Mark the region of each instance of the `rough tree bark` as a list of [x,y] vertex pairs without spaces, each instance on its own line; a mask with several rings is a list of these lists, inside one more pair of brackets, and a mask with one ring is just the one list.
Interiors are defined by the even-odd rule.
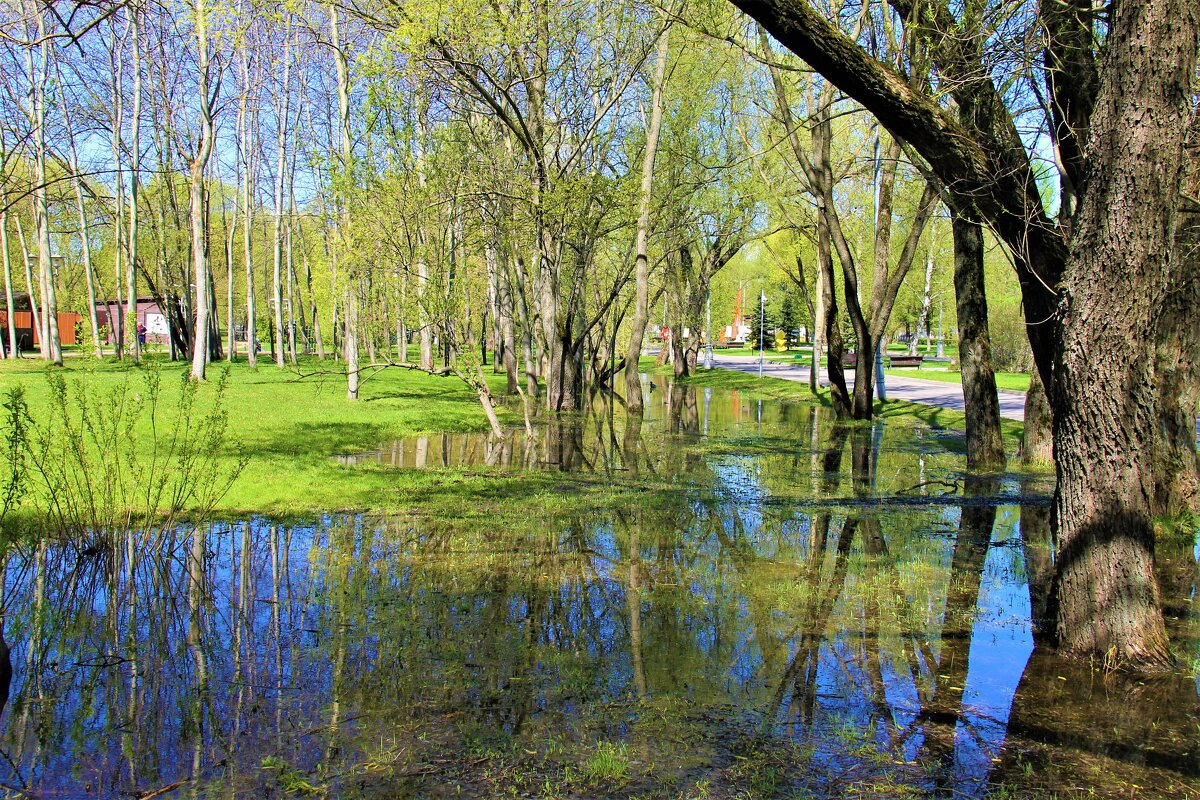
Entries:
[[1055,454],[1059,477],[1053,516],[1059,549],[1056,587],[1058,648],[1063,652],[1080,656],[1099,653],[1118,663],[1154,665],[1171,661],[1154,570],[1154,513],[1162,461],[1159,425],[1162,399],[1157,377],[1157,335],[1169,287],[1179,278],[1186,260],[1176,251],[1174,237],[1183,165],[1183,152],[1200,31],[1200,8],[1187,0],[1152,0],[1114,7],[1086,152],[1082,185],[1077,185],[1079,207],[1060,299],[1061,342],[1056,361],[1059,376],[1050,393],[1054,416]]
[[1184,188],[1184,201],[1175,238],[1175,251],[1180,260],[1177,277],[1168,288],[1158,336],[1157,369],[1162,402],[1161,425],[1164,441],[1158,476],[1155,514],[1172,515],[1196,509],[1200,494],[1200,477],[1197,473],[1196,428],[1196,410],[1200,400],[1200,316],[1195,312],[1200,306],[1200,114],[1193,113],[1185,162],[1189,166]]
[[[1070,232],[1048,220],[1029,159],[1007,109],[988,78],[975,78],[981,102],[969,128],[901,75],[877,61],[805,3],[797,0],[732,0],[833,83],[872,111],[893,133],[913,145],[959,202],[969,202],[1017,254],[1031,346],[1055,413],[1054,436],[1058,482],[1053,520],[1060,550],[1055,585],[1058,647],[1065,653],[1080,657],[1099,656],[1136,667],[1157,667],[1170,660],[1153,567],[1153,514],[1161,461],[1161,392],[1157,385],[1155,342],[1167,287],[1180,271],[1172,240],[1181,179],[1182,154],[1200,33],[1200,11],[1189,0],[1151,0],[1111,5],[1095,101],[1077,133],[1087,145],[1075,185],[1078,201]],[[978,75],[979,63],[956,63],[954,48],[946,46],[934,56],[943,75]],[[919,6],[931,31],[954,31],[948,4]]]

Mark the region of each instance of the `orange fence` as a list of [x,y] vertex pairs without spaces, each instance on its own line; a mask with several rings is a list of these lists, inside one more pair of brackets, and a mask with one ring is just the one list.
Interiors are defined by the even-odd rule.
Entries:
[[[33,314],[28,311],[15,311],[14,316],[14,322],[19,341],[23,349],[31,349],[37,347],[40,342],[39,332],[33,322]],[[57,314],[60,345],[74,345],[78,343],[80,327],[84,318],[79,314],[66,312]],[[0,310],[0,332],[6,332],[8,323],[7,312]]]

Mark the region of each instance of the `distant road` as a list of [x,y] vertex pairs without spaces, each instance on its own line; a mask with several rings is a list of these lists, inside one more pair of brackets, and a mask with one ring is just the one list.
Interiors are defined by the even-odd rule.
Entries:
[[[885,375],[886,393],[889,399],[898,399],[958,411],[965,411],[961,384],[915,378]],[[807,384],[810,370],[808,366],[766,361],[763,367],[763,375]],[[1023,392],[1008,390],[998,390],[1001,417],[1023,423],[1025,396]],[[714,355],[714,366],[754,374],[758,372],[758,356]],[[821,377],[823,387],[828,385],[827,374],[823,369]],[[848,387],[853,387],[853,372],[847,372]],[[1197,422],[1197,440],[1200,444],[1200,418]]]
[[[961,412],[965,410],[961,384],[915,378],[885,375],[885,384],[887,397]],[[803,365],[766,361],[763,366],[763,375],[808,384],[810,368]],[[1025,393],[999,389],[1000,414],[1003,418],[1023,422],[1024,416]],[[758,373],[758,356],[714,355],[714,366],[754,374]],[[847,372],[848,386],[853,387],[853,373]],[[823,385],[828,385],[827,375],[823,369],[821,377]]]

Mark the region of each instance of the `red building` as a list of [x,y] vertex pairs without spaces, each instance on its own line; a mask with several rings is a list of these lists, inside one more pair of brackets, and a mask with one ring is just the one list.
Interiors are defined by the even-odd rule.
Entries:
[[[169,344],[169,328],[167,318],[154,298],[145,297],[137,299],[136,310],[137,324],[145,327],[147,342],[163,345]],[[115,328],[125,320],[125,307],[114,300],[103,300],[96,303],[98,323],[107,332],[105,341],[109,344],[115,343]]]

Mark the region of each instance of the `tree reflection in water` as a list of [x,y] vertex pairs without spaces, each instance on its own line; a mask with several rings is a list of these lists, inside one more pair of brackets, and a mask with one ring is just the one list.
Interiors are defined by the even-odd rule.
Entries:
[[[388,444],[371,458],[405,468],[456,467],[582,471],[657,487],[618,508],[597,507],[584,492],[552,513],[533,508],[462,520],[422,513],[383,519],[333,515],[301,525],[250,518],[205,529],[115,533],[87,552],[51,543],[9,548],[4,563],[5,608],[0,653],[0,784],[32,793],[125,797],[174,785],[195,795],[247,796],[310,790],[349,795],[523,794],[679,796],[706,785],[718,796],[816,794],[983,796],[994,786],[1093,787],[1103,796],[1180,796],[1198,785],[1196,678],[1182,674],[1139,682],[1061,664],[1033,640],[1051,572],[1044,499],[1028,489],[1019,516],[1008,479],[967,480],[961,496],[938,494],[961,476],[954,436],[884,420],[869,427],[836,426],[820,406],[747,403],[736,396],[669,386],[657,388],[643,416],[626,419],[617,397],[600,398],[584,413],[539,426],[536,437],[432,436]],[[1180,618],[1174,632],[1195,651],[1195,553],[1183,545],[1166,550],[1161,581]],[[598,742],[622,742],[629,776],[612,786],[583,781],[581,767]]]

